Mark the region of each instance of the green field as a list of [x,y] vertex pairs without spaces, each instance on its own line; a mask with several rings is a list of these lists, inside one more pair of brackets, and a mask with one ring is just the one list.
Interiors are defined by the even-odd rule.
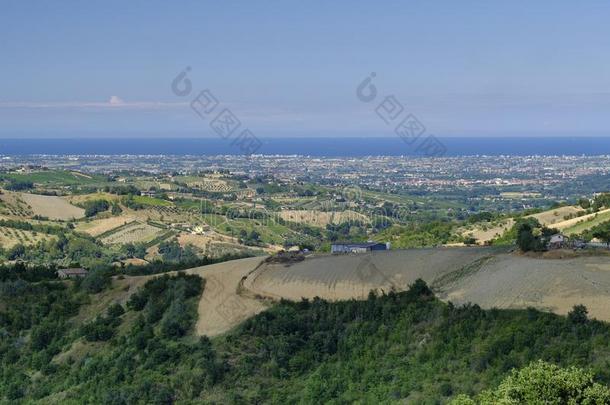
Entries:
[[19,181],[30,182],[47,186],[62,186],[83,185],[87,185],[107,183],[107,179],[103,176],[78,174],[77,172],[73,172],[61,170],[50,170],[48,171],[44,171],[29,173],[3,173],[1,176],[2,179]]
[[269,244],[283,244],[286,236],[294,232],[288,228],[275,222],[270,220],[265,222],[253,219],[242,218],[238,218],[219,224],[217,230],[221,233],[236,237],[240,237],[240,232],[244,230],[249,233],[255,230],[260,236],[260,241]]
[[135,202],[141,204],[150,206],[169,207],[174,205],[171,202],[164,200],[152,197],[144,196],[134,196],[133,199]]
[[579,234],[590,229],[595,226],[607,221],[610,221],[610,212],[605,212],[598,215],[588,221],[582,222],[568,228],[564,229],[564,233],[570,235]]

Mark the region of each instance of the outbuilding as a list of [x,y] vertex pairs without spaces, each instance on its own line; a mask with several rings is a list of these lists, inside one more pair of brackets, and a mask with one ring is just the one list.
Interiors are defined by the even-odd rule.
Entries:
[[88,273],[88,271],[82,268],[69,268],[67,269],[61,269],[57,271],[57,275],[60,279],[64,279],[71,278],[69,279],[78,278],[84,278]]
[[390,250],[390,243],[388,242],[384,243],[374,242],[359,243],[345,242],[338,242],[331,244],[331,253],[335,254],[348,253],[364,253],[372,251]]

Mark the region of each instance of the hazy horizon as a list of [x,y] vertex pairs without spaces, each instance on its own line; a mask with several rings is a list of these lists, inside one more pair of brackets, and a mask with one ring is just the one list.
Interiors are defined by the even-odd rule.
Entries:
[[[121,2],[85,3],[69,1],[58,3],[5,2],[0,17],[1,52],[0,79],[0,137],[86,137],[89,132],[103,137],[134,136],[216,136],[205,121],[194,115],[189,103],[205,88],[258,137],[363,136],[392,136],[392,131],[374,111],[384,97],[393,96],[406,114],[414,114],[430,134],[438,136],[597,136],[610,134],[607,115],[610,105],[610,56],[599,50],[607,48],[610,29],[606,21],[610,5],[598,3],[585,9],[567,1],[499,4],[439,2],[434,4],[390,3],[380,7],[361,2],[267,2],[263,4],[236,2],[229,6],[213,2],[183,2],[178,6],[161,2]],[[356,97],[357,87],[373,72],[378,96],[374,102],[363,102]],[[187,97],[172,92],[172,80],[186,69],[193,88]]]

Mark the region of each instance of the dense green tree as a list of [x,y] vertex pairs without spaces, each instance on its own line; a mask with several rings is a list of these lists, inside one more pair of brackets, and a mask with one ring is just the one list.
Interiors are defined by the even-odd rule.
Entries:
[[592,373],[576,367],[562,368],[539,360],[520,370],[514,370],[496,389],[483,392],[473,400],[465,396],[461,396],[452,401],[451,405],[485,405],[508,404],[582,404],[598,405],[610,403],[610,389],[594,381],[594,377]]
[[610,222],[606,222],[604,223],[599,225],[592,229],[592,235],[596,238],[600,239],[604,242],[610,247]]
[[89,200],[84,203],[85,213],[85,217],[91,217],[96,215],[97,213],[109,210],[110,205],[107,200],[100,199],[98,200]]

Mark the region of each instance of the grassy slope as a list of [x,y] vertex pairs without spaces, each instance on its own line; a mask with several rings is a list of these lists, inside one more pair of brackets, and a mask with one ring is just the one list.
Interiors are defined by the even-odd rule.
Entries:
[[154,206],[169,207],[174,205],[169,201],[164,200],[152,197],[144,196],[134,196],[133,199],[136,202],[145,205]]
[[610,220],[610,212],[605,212],[591,218],[591,219],[564,229],[563,232],[568,235],[579,234],[592,228],[602,223]]
[[105,177],[93,175],[82,176],[69,171],[57,170],[50,170],[48,171],[44,171],[29,173],[7,173],[2,175],[3,178],[11,179],[21,181],[29,181],[37,184],[41,184],[50,186],[67,185],[97,184],[106,182]]

